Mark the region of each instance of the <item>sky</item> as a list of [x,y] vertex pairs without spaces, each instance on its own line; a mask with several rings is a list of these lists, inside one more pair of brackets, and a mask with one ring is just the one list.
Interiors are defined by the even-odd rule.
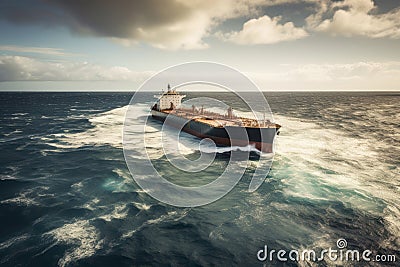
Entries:
[[229,0],[100,0],[96,1],[74,0],[1,0],[0,8],[0,91],[38,90],[49,91],[135,91],[146,79],[170,66],[193,61],[209,61],[228,65],[244,73],[254,81],[264,91],[329,90],[400,90],[400,0]]

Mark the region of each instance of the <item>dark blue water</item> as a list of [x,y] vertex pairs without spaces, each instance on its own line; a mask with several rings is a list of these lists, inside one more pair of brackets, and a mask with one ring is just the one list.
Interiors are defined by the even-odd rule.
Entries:
[[[362,250],[369,249],[375,254],[396,254],[397,262],[384,264],[396,266],[400,260],[399,252],[400,246],[400,146],[400,93],[318,93],[266,93],[277,122],[283,125],[277,144],[276,156],[271,171],[260,188],[252,194],[247,191],[252,172],[247,172],[235,188],[223,198],[211,204],[196,208],[176,208],[161,203],[148,196],[133,182],[124,160],[121,142],[121,132],[126,107],[132,95],[127,93],[0,93],[0,266],[233,266],[262,266],[255,253],[266,245],[272,249],[323,249],[336,246],[337,238],[346,238],[349,248]],[[217,98],[240,110],[241,106],[229,93],[188,93],[188,97],[205,96]],[[307,261],[281,263],[275,259],[268,265],[307,266]],[[350,266],[380,265],[376,262],[341,263]],[[336,263],[321,261],[318,266],[330,266]],[[218,160],[222,167],[228,157],[220,156]],[[176,176],[176,181],[188,178]]]

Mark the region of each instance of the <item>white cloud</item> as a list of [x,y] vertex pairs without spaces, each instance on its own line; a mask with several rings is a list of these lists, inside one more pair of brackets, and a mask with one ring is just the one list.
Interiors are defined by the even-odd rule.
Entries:
[[224,39],[235,43],[242,44],[271,44],[286,41],[294,40],[303,38],[309,35],[304,29],[295,26],[292,22],[288,22],[284,24],[279,24],[281,17],[275,17],[271,19],[270,17],[265,15],[257,19],[252,19],[244,23],[242,30],[237,32],[233,32],[225,34],[219,34],[220,37]]
[[184,20],[180,21],[176,21],[172,23],[158,26],[159,27],[147,28],[136,28],[135,38],[112,38],[122,44],[128,46],[135,45],[141,42],[147,43],[156,48],[167,50],[177,50],[181,49],[183,50],[204,49],[209,47],[202,39],[207,35],[211,25],[211,18],[200,12],[199,12],[197,16],[190,16]]
[[[372,0],[343,0],[345,1],[331,3],[329,9],[325,7],[328,3],[324,2],[325,10],[307,18],[308,25],[317,31],[326,32],[333,35],[354,36],[366,36],[372,38],[380,38],[387,37],[396,39],[400,38],[400,8],[383,14],[373,14],[376,7]],[[328,10],[334,11],[332,18],[321,20],[323,13]]]
[[289,65],[287,66],[293,68],[291,72],[291,78],[296,80],[311,81],[330,81],[341,80],[362,79],[368,76],[373,76],[380,75],[386,70],[400,67],[400,62],[387,62],[383,63],[379,62],[356,62],[358,63],[338,64],[315,64],[293,65]]
[[359,62],[340,64],[284,64],[274,68],[267,72],[253,73],[247,74],[251,77],[264,89],[283,90],[400,90],[400,62],[396,61],[389,62]]
[[53,62],[41,61],[33,58],[17,56],[0,56],[0,82],[9,81],[143,81],[150,76],[153,72],[136,72],[122,66],[106,67],[85,62]]
[[[400,90],[400,61],[391,61],[389,62],[358,62],[342,64],[289,64],[275,65],[256,73],[246,73],[264,90]],[[130,90],[136,87],[155,72],[137,72],[122,66],[106,67],[85,62],[47,62],[27,57],[13,56],[0,56],[0,86],[4,89],[21,90],[21,83],[16,87],[6,82],[25,81],[55,81],[50,85],[41,83],[37,86],[33,83],[29,83],[27,90],[42,90],[48,86],[52,89],[57,88],[68,90],[76,90],[78,85],[75,81],[86,82],[78,87],[83,90],[117,90],[121,89]]]
[[139,41],[144,42],[161,49],[172,50],[184,49],[184,50],[209,48],[209,45],[203,41],[203,38],[209,36],[215,27],[225,20],[258,13],[261,6],[278,4],[292,0],[269,1],[257,0],[250,1],[246,0],[191,0],[193,1],[178,0],[177,2],[183,4],[187,9],[187,15],[178,20],[167,23],[161,24],[156,27],[140,27],[136,29],[134,38],[126,38],[119,40],[128,45],[135,44]]
[[19,46],[13,45],[0,45],[0,51],[8,51],[20,53],[31,53],[48,55],[55,56],[66,56],[73,55],[75,54],[65,52],[64,49],[58,48],[38,47]]

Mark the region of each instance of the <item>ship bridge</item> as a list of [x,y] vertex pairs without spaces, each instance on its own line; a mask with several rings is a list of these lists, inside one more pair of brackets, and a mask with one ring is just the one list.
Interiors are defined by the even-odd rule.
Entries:
[[171,110],[181,105],[181,100],[187,95],[183,95],[176,91],[176,89],[171,89],[170,83],[169,85],[168,83],[167,92],[165,92],[160,95],[153,96],[159,99],[153,108],[160,111],[163,110]]

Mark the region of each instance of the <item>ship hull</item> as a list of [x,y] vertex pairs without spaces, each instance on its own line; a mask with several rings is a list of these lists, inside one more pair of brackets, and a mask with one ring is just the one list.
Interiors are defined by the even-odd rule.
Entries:
[[[217,145],[232,146],[242,146],[253,145],[259,150],[266,153],[273,153],[273,142],[278,130],[277,128],[258,128],[234,126],[214,127],[205,123],[193,120],[188,121],[186,118],[181,117],[155,110],[152,110],[152,117],[162,122],[166,120],[167,116],[169,116],[168,125],[179,128],[183,125],[182,131],[186,132],[199,138],[211,138]],[[242,135],[245,133],[246,136]],[[245,132],[243,132],[244,128]]]

